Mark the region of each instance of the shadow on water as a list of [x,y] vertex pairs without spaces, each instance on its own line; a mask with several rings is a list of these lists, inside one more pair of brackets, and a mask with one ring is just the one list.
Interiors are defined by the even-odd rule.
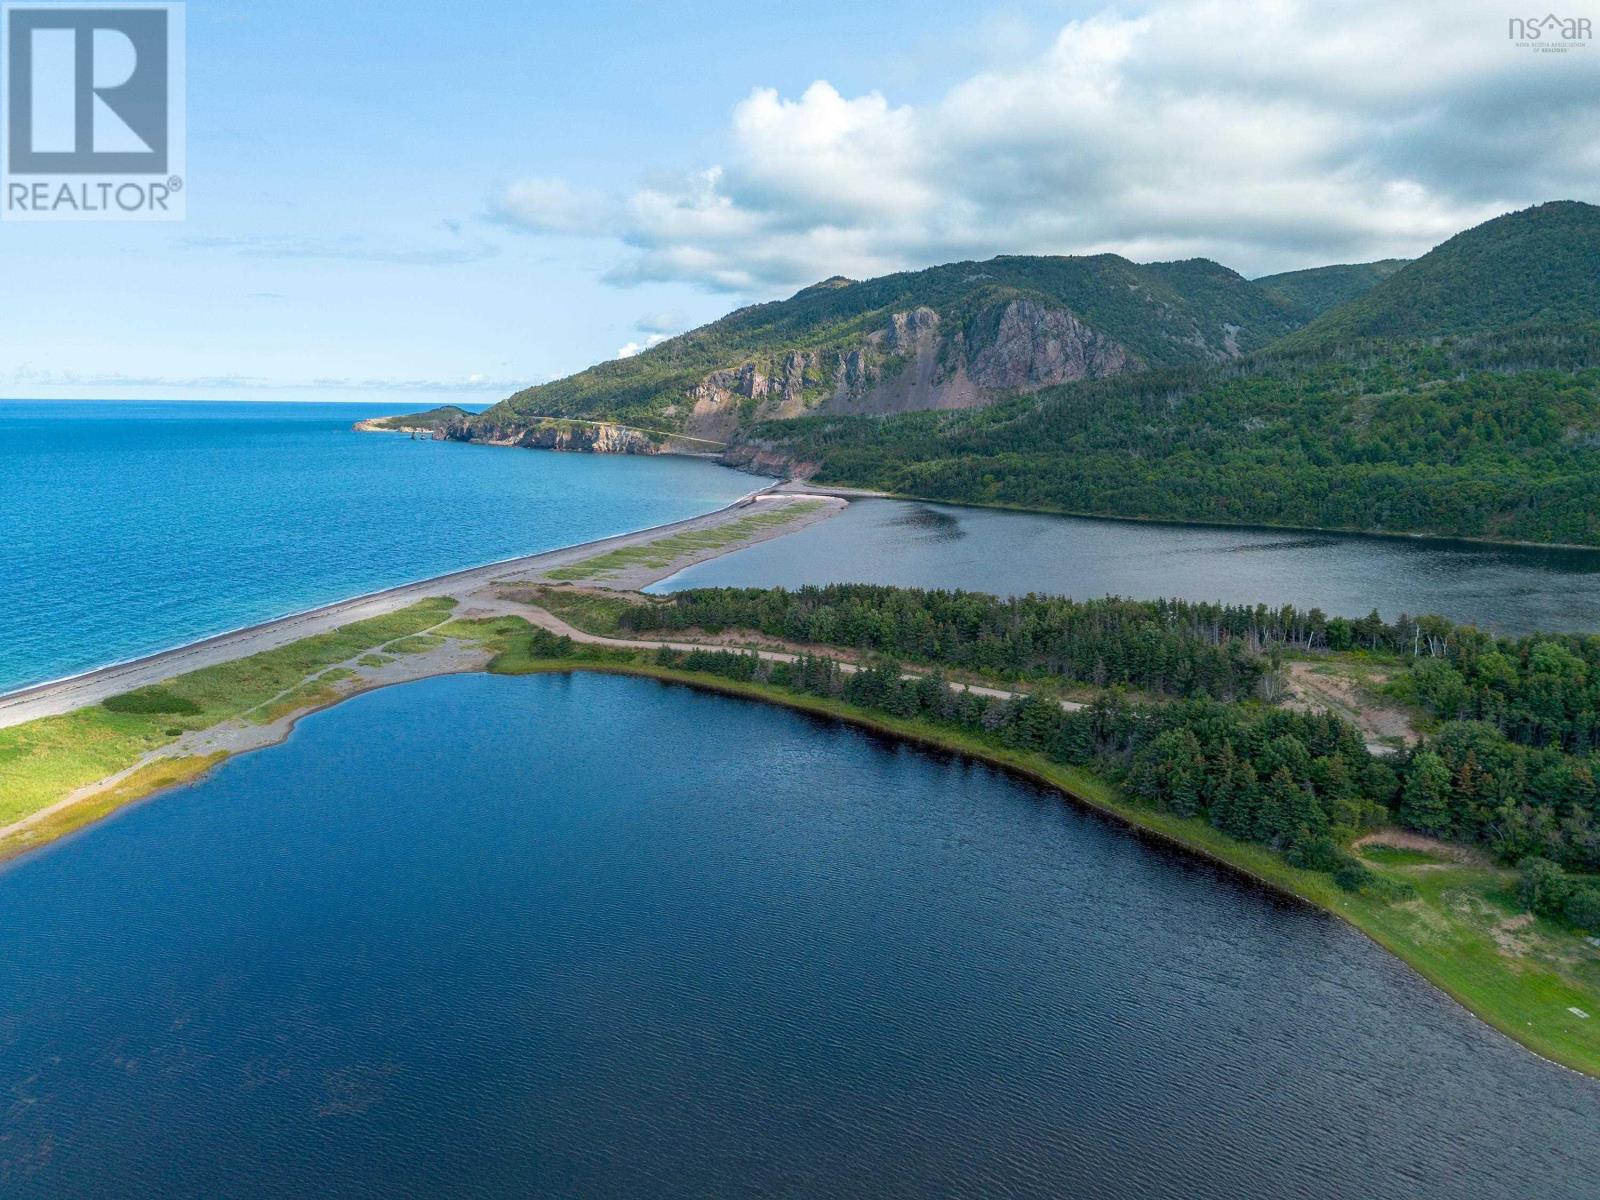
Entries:
[[773,586],[857,582],[1015,594],[1056,593],[1083,599],[1109,595],[1319,608],[1332,616],[1362,617],[1375,608],[1387,617],[1433,613],[1503,633],[1600,629],[1600,551],[1489,545],[1458,541],[1080,518],[889,500],[856,500],[839,516],[787,536],[696,565],[649,590],[667,592],[701,586]]
[[968,536],[960,521],[954,514],[918,504],[912,504],[892,518],[890,524],[897,529],[911,530],[921,535],[918,540],[924,542],[940,542],[957,540]]

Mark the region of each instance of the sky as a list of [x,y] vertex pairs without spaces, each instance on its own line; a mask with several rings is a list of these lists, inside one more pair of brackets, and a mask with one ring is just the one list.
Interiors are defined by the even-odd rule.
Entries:
[[[187,219],[181,222],[0,223],[0,395],[21,398],[181,398],[489,403],[517,388],[563,375],[833,274],[855,277],[1003,253],[1120,253],[1140,261],[1209,256],[1247,275],[1421,253],[1468,225],[1547,199],[1600,200],[1600,43],[1544,54],[1510,39],[1504,2],[1315,3],[1187,0],[1115,6],[1047,1],[984,6],[950,0],[552,4],[192,0],[187,7]],[[1600,16],[1594,0],[1562,14]]]

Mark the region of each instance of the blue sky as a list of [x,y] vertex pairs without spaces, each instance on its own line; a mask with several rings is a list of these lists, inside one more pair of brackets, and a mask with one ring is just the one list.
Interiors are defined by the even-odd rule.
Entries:
[[1566,56],[1538,56],[1507,45],[1499,7],[1168,3],[1127,7],[1043,2],[985,7],[931,0],[787,4],[235,3],[188,3],[188,218],[184,223],[0,224],[5,279],[0,394],[22,397],[147,396],[284,399],[489,400],[836,272],[855,275],[1004,252],[1067,253],[1112,249],[1140,259],[1209,255],[1249,273],[1420,252],[1460,227],[1514,206],[1562,196],[1595,200],[1600,171],[1592,104],[1596,47]]

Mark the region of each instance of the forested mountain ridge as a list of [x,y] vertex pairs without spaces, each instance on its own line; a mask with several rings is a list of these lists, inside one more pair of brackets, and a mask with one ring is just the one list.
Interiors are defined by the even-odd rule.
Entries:
[[781,301],[747,307],[641,353],[520,392],[477,416],[428,413],[441,436],[503,444],[636,453],[670,449],[719,450],[730,464],[940,499],[1104,515],[1600,544],[1600,207],[1562,200],[1508,214],[1456,235],[1417,260],[1343,265],[1265,277],[1253,283],[1207,259],[1140,265],[1118,257],[1001,257],[858,281],[833,277]]
[[1264,291],[1300,311],[1310,320],[1363,294],[1408,264],[1407,259],[1387,259],[1367,263],[1335,265],[1287,272],[1255,278],[1252,282]]
[[1262,356],[1223,369],[1158,371],[1048,391],[967,414],[916,414],[884,422],[819,417],[757,427],[739,451],[768,463],[787,461],[822,481],[849,483],[927,498],[1096,515],[1430,534],[1600,545],[1600,327],[1599,323],[1571,329],[1344,348],[1338,351]]
[[729,457],[770,467],[787,462],[804,474],[931,498],[1103,515],[1402,532],[1600,545],[1600,207],[1565,201],[1508,214],[1456,237],[1272,346],[1228,364],[1163,370],[1048,389],[974,413],[913,415],[868,424],[820,417],[755,427]]
[[1554,201],[1496,218],[1456,235],[1355,298],[1326,313],[1283,341],[1285,347],[1338,345],[1369,338],[1410,338],[1452,336],[1506,330],[1525,325],[1572,324],[1600,319],[1600,207],[1576,201]]
[[1070,380],[1095,379],[1156,367],[1229,361],[1269,343],[1304,322],[1306,313],[1207,259],[1141,265],[1108,253],[1089,257],[1003,257],[855,281],[835,277],[804,289],[788,300],[750,306],[639,353],[516,393],[486,412],[447,423],[448,436],[519,444],[534,436],[546,418],[587,419],[726,442],[753,421],[790,418],[812,412],[877,415],[934,408],[969,408]]

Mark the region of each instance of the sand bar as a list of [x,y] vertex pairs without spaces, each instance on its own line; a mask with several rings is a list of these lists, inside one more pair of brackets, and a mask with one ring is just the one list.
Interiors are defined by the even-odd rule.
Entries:
[[388,614],[429,597],[450,596],[466,601],[496,582],[540,582],[552,571],[570,567],[603,553],[646,545],[677,534],[708,533],[758,514],[793,511],[794,521],[772,523],[725,544],[697,547],[657,566],[642,565],[615,583],[637,588],[692,564],[793,530],[843,510],[843,499],[792,493],[777,495],[763,488],[719,510],[675,522],[458,571],[364,595],[206,638],[189,644],[67,678],[33,685],[0,696],[0,728],[64,713],[191,671],[266,651],[364,619]]

